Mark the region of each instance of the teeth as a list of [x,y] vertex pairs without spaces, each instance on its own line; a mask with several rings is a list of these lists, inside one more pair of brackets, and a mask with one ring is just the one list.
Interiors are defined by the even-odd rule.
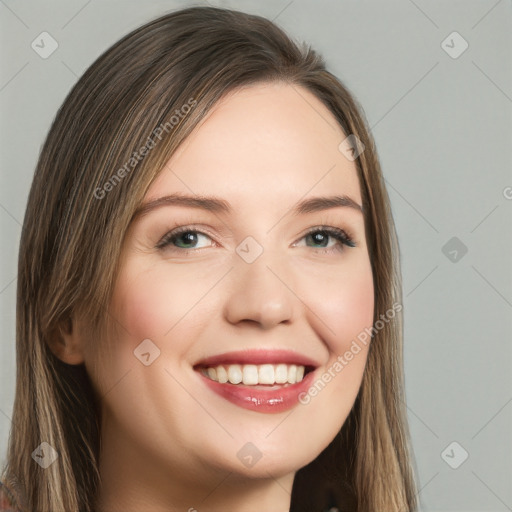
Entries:
[[281,384],[292,384],[302,381],[304,377],[305,370],[305,366],[290,364],[280,364],[274,365],[270,364],[256,365],[249,364],[245,365],[233,364],[231,365],[221,365],[214,367],[202,368],[201,372],[206,376],[212,380],[222,383],[241,384],[250,386],[264,384],[268,385]]
[[242,368],[240,365],[229,365],[227,371],[228,381],[233,384],[238,384],[242,381],[243,377]]
[[288,382],[292,384],[296,382],[297,370],[297,366],[295,365],[290,365],[288,368]]
[[242,371],[243,376],[242,381],[244,385],[257,385],[259,380],[258,375],[258,370],[257,366],[253,365],[244,365]]
[[274,384],[275,380],[275,375],[274,366],[270,364],[265,364],[258,367],[258,378],[259,384]]
[[228,374],[224,367],[222,366],[220,366],[216,368],[217,379],[216,380],[221,383],[227,383],[228,381]]
[[280,384],[282,383],[286,383],[288,378],[288,368],[286,364],[280,364],[275,367],[275,382]]

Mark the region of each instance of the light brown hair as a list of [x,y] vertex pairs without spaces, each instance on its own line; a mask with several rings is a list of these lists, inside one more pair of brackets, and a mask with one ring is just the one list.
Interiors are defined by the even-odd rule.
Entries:
[[[81,312],[97,330],[108,322],[107,307],[115,283],[122,242],[133,215],[149,187],[172,154],[225,93],[258,82],[280,81],[308,89],[328,107],[345,133],[357,135],[367,149],[355,160],[362,194],[367,241],[375,286],[375,321],[401,299],[399,252],[389,201],[374,144],[361,109],[345,86],[327,70],[321,57],[310,48],[298,46],[274,24],[264,18],[235,11],[209,7],[193,7],[165,15],[128,34],[97,59],[75,85],[60,108],[42,149],[28,200],[19,253],[17,300],[17,384],[7,462],[3,480],[21,487],[29,511],[92,512],[99,481],[99,400],[83,365],[67,365],[54,356],[47,342],[74,313]],[[293,486],[291,512],[321,510],[331,495],[341,509],[362,512],[416,511],[416,492],[404,397],[401,317],[399,313],[373,335],[361,388],[351,412],[336,438],[312,463],[298,471]],[[143,158],[105,193],[104,185],[126,164],[137,150],[147,144],[150,135],[193,98],[194,105]],[[43,471],[30,455],[43,440],[58,450],[59,458]]]

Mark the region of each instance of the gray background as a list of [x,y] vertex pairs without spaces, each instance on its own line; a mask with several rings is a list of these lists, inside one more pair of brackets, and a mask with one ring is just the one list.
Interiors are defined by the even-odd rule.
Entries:
[[[511,378],[512,276],[512,173],[511,143],[512,125],[512,1],[315,1],[291,0],[258,2],[247,1],[211,1],[212,5],[232,7],[260,14],[276,21],[293,36],[310,43],[324,55],[331,70],[345,82],[363,106],[377,144],[390,195],[401,246],[404,287],[406,392],[423,511],[512,511],[512,393]],[[172,1],[31,1],[0,0],[1,51],[0,102],[1,113],[0,266],[1,363],[0,368],[0,464],[4,463],[15,385],[15,299],[17,250],[28,191],[41,144],[57,110],[72,85],[98,55],[127,32],[153,18],[178,7],[201,3]],[[44,60],[30,46],[42,31],[48,31],[60,46]],[[455,59],[464,42],[454,35],[441,44],[455,30],[470,46]],[[465,451],[470,455],[456,470],[451,467],[461,463]]]

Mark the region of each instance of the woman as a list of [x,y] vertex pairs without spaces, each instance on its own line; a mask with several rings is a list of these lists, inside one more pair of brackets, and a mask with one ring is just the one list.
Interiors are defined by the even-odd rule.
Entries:
[[41,153],[28,202],[20,248],[17,315],[17,385],[7,465],[2,480],[15,508],[40,511],[186,510],[289,511],[414,511],[417,507],[403,392],[402,359],[401,290],[397,243],[387,195],[372,138],[354,99],[313,50],[298,48],[278,27],[263,18],[225,9],[197,6],[166,15],[130,33],[97,59],[71,91],[57,115]]

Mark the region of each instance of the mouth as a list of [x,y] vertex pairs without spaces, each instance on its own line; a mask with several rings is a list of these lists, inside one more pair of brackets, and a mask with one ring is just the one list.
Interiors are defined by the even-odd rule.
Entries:
[[285,411],[296,405],[299,401],[300,394],[308,389],[313,379],[313,375],[318,365],[308,358],[289,351],[273,350],[233,352],[208,358],[196,364],[194,368],[208,388],[230,402],[240,407],[266,413],[275,413]]

